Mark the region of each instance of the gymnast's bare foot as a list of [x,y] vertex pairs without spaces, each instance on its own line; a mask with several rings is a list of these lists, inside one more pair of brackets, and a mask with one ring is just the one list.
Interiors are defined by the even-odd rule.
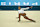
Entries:
[[36,22],[37,21],[31,20],[32,22]]

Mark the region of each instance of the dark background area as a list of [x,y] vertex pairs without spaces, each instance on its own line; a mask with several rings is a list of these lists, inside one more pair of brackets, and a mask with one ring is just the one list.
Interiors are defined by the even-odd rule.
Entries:
[[[0,6],[0,10],[18,10],[18,6]],[[40,10],[40,6],[33,6],[33,8],[31,9],[27,9],[30,10]],[[22,8],[31,7],[29,6],[19,6]]]

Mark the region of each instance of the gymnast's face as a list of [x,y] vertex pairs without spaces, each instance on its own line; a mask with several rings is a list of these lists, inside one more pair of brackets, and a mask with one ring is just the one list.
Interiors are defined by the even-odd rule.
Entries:
[[22,7],[18,7],[19,11],[21,8]]

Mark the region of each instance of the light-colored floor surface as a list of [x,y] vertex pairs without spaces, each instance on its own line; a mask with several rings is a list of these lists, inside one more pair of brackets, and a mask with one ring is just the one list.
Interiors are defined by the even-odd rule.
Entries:
[[0,11],[0,27],[40,27],[40,11],[25,11],[25,12],[29,18],[35,20],[36,22],[35,23],[28,20],[24,18],[22,17],[24,16],[21,16],[21,20],[22,21],[18,22],[18,17],[17,19],[18,15],[18,11]]

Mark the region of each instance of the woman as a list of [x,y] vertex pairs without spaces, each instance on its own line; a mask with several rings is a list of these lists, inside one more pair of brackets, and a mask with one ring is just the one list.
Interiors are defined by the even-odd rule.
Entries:
[[32,6],[30,7],[24,8],[18,7],[19,11],[18,9],[19,17],[18,16],[19,20],[18,22],[20,22],[20,18],[21,14],[25,19],[31,20],[29,21],[36,22],[34,20],[30,19],[26,16],[26,13],[24,13],[24,10],[31,8],[32,8]]

